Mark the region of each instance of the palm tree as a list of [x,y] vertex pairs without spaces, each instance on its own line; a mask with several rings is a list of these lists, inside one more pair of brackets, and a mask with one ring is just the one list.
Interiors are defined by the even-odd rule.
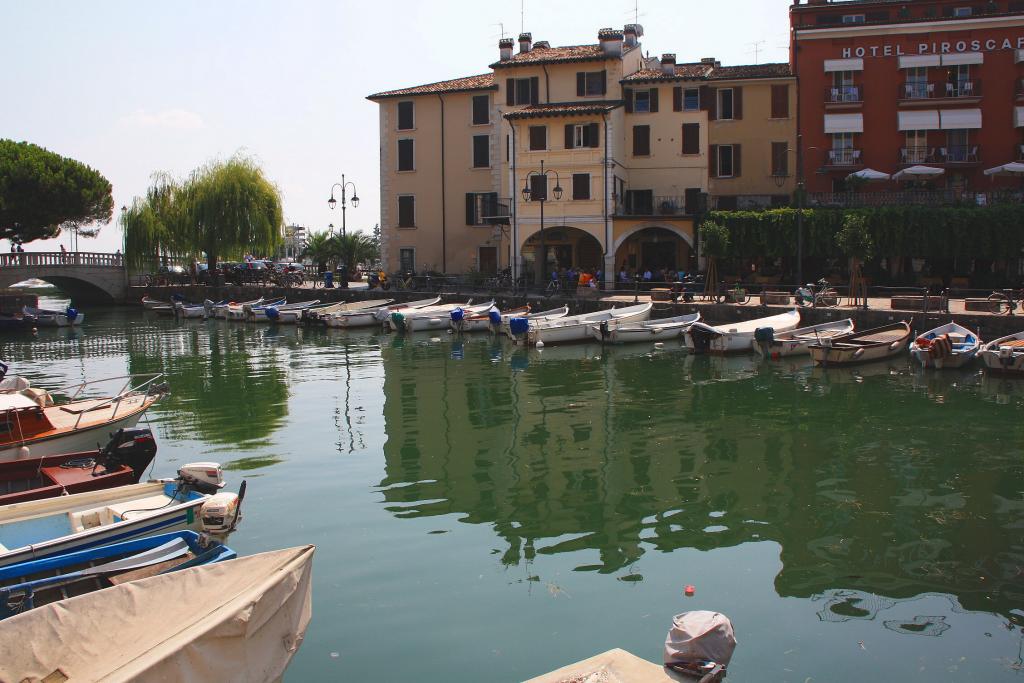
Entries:
[[335,237],[336,259],[347,267],[349,274],[354,273],[358,264],[363,262],[374,261],[379,257],[379,249],[376,239],[360,231],[356,231],[345,235],[339,235]]
[[307,240],[305,248],[302,255],[309,258],[314,262],[318,264],[318,268],[320,272],[326,271],[329,262],[337,258],[337,246],[335,237],[325,231],[320,232],[311,232]]

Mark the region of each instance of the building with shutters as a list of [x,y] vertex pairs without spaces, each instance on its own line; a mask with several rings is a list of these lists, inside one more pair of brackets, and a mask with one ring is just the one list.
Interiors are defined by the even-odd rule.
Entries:
[[[985,174],[985,170],[1023,159],[1024,91],[1024,3],[1019,0],[910,0],[901,3],[882,0],[804,0],[791,7],[791,58],[800,83],[799,104],[802,149],[808,192],[826,194],[847,190],[849,174],[868,168],[897,176],[895,182],[874,184],[863,191],[923,186],[959,196],[986,192],[1020,180]],[[921,166],[932,169],[921,173],[911,168]]]
[[709,205],[734,206],[768,206],[793,191],[792,165],[786,159],[796,146],[795,83],[787,65],[724,67],[714,60],[677,65],[674,54],[645,59],[640,44],[642,27],[628,24],[623,30],[601,29],[594,44],[554,47],[525,33],[517,40],[502,39],[490,73],[370,95],[379,106],[381,150],[381,214],[382,256],[388,270],[492,273],[506,267],[534,277],[563,266],[603,271],[608,283],[620,269],[694,269],[695,221]]

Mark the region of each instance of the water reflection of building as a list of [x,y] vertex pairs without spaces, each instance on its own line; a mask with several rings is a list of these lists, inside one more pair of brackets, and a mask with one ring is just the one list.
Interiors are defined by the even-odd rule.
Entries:
[[[1024,508],[1015,492],[1023,440],[969,394],[949,395],[943,407],[900,375],[862,376],[858,382],[830,372],[787,376],[775,366],[736,359],[689,358],[674,352],[650,354],[588,346],[556,353],[515,351],[475,340],[459,347],[413,339],[383,350],[385,369],[386,475],[381,484],[388,507],[403,518],[457,513],[462,521],[491,524],[507,545],[502,561],[514,565],[530,554],[596,550],[599,559],[583,568],[613,573],[640,559],[645,549],[714,548],[772,539],[782,546],[783,569],[775,581],[780,595],[810,597],[841,588],[901,598],[928,592],[953,593],[966,608],[1006,613],[1020,601],[1018,566],[1024,566],[1024,542],[1015,530],[1024,518]],[[967,438],[958,420],[970,420],[976,438]]]

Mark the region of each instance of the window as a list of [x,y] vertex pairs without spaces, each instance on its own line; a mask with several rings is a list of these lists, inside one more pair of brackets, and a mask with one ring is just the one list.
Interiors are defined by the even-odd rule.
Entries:
[[958,7],[954,8],[953,13],[953,17],[968,17],[972,16],[972,7],[966,6],[968,7]]
[[565,149],[586,148],[595,148],[599,147],[599,124],[595,123],[590,123],[586,124],[567,124],[565,127]]
[[722,178],[726,178],[733,177],[734,173],[734,157],[732,145],[719,145],[717,159],[717,177]]
[[625,109],[626,113],[632,113],[637,112],[641,113],[654,112],[658,112],[658,88],[654,88],[639,90],[635,90],[623,88],[623,97],[625,101]]
[[905,93],[907,99],[924,99],[932,96],[935,88],[929,87],[928,78],[928,71],[927,67],[912,67],[904,70],[906,74]]
[[865,22],[865,14],[851,14],[849,15],[842,15],[842,24],[856,24]]
[[590,174],[584,173],[573,174],[572,178],[573,200],[587,200],[591,199],[591,178]]
[[859,88],[854,85],[854,75],[852,71],[838,71],[833,73],[833,84],[831,102],[860,102]]
[[850,165],[856,162],[857,153],[854,149],[853,132],[832,133],[832,149],[829,154],[831,162],[836,165]]
[[473,135],[473,168],[486,168],[490,167],[489,146],[490,140],[490,136],[486,135]]
[[398,111],[398,130],[410,130],[414,128],[414,101],[403,101],[398,103],[397,107]]
[[398,227],[405,228],[415,227],[415,197],[412,195],[400,195],[398,198],[398,208],[399,214]]
[[532,151],[543,151],[547,150],[547,126],[529,126],[529,149]]
[[530,189],[531,201],[547,200],[547,176],[536,174],[530,176]]
[[473,125],[484,125],[490,122],[489,116],[490,100],[489,95],[480,95],[472,97],[472,121]]
[[734,100],[732,88],[724,88],[718,90],[718,101],[717,118],[721,120],[730,120],[734,118]]
[[400,139],[398,142],[398,171],[410,171],[414,170],[414,141],[411,139]]
[[686,188],[684,192],[685,211],[690,214],[695,214],[703,211],[703,195],[702,188]]
[[510,106],[519,105],[536,104],[539,100],[539,77],[530,77],[532,78],[506,79],[506,104]]
[[405,272],[413,272],[415,269],[415,248],[399,248],[399,270]]
[[497,193],[491,192],[489,193],[466,193],[466,225],[486,225],[491,222],[487,219],[492,219],[508,212],[504,210],[498,205]]
[[511,151],[510,135],[506,133],[506,162],[510,161],[510,149]]
[[683,111],[699,111],[700,107],[699,89],[695,88],[685,89],[683,93]]
[[903,163],[916,164],[926,163],[929,159],[928,143],[926,130],[911,130],[906,132],[906,147],[903,157]]
[[789,175],[788,165],[789,153],[788,142],[771,142],[772,158],[772,175],[778,177],[785,177]]
[[653,190],[630,190],[625,193],[627,215],[654,215],[653,207],[654,203],[653,196]]
[[597,96],[606,94],[606,71],[599,71],[597,72],[577,72],[576,76],[577,80],[577,96],[581,97],[588,96]]
[[638,113],[645,113],[650,112],[650,90],[639,90],[634,92],[634,111]]
[[969,145],[969,131],[966,129],[953,129],[947,131],[947,147],[944,154],[946,162],[961,162],[974,161]]
[[650,156],[650,127],[647,125],[637,125],[633,127],[633,156]]
[[695,155],[700,153],[700,123],[687,123],[682,125],[682,154],[687,155]]
[[789,118],[789,84],[779,84],[777,85],[772,85],[771,94],[771,118],[776,119],[784,119]]

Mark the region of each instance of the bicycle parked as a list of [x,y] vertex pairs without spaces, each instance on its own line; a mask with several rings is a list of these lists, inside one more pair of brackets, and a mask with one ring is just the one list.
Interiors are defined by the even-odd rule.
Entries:
[[815,308],[829,308],[841,306],[841,300],[838,290],[829,283],[826,279],[822,278],[815,284],[808,283],[803,287],[797,289],[795,293],[796,302],[798,306],[802,306],[809,305]]
[[735,303],[741,305],[745,305],[751,301],[751,295],[749,291],[738,282],[733,287],[726,290],[723,294],[719,294],[716,298],[716,303]]
[[1024,290],[1003,289],[993,292],[988,298],[991,309],[993,313],[1001,315],[1013,315],[1017,308],[1024,306]]

